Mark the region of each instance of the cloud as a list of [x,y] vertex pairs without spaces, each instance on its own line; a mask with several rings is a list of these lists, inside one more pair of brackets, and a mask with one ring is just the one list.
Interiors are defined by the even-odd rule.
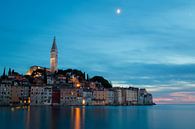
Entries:
[[154,98],[154,102],[161,104],[194,104],[195,102],[195,92],[172,92],[174,93],[170,93],[168,96],[164,97]]
[[177,56],[172,56],[166,57],[164,63],[171,64],[181,65],[188,64],[195,64],[195,57],[193,56],[179,55],[175,55]]
[[195,91],[195,82],[191,82],[179,81],[171,81],[167,84],[161,84],[154,86],[155,85],[143,86],[145,87],[149,90],[148,91],[155,93],[156,92],[167,92],[182,91],[191,90]]
[[163,97],[165,98],[154,98],[153,101],[157,104],[170,104],[175,101],[174,100],[173,98],[167,98]]

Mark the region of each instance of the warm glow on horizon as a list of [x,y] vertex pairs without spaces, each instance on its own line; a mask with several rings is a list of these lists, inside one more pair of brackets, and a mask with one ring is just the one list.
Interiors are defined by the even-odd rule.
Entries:
[[166,97],[162,97],[154,98],[154,102],[158,104],[194,104],[195,102],[195,92],[174,92],[172,93],[171,93],[167,96]]

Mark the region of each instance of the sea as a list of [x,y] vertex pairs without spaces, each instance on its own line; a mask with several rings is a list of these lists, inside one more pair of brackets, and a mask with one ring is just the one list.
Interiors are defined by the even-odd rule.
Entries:
[[77,106],[46,106],[12,107],[0,107],[0,129],[195,129],[195,105],[156,105],[152,106]]

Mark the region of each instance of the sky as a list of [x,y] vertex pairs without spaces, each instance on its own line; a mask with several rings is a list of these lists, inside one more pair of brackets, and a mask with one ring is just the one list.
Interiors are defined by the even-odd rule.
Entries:
[[35,65],[50,67],[49,61],[52,42],[55,35],[59,54],[59,69],[67,69],[69,68],[79,69],[88,73],[91,77],[95,75],[100,75],[111,81],[114,86],[120,86],[124,87],[131,86],[145,88],[152,93],[156,103],[167,104],[195,104],[195,35],[195,0],[27,0],[0,0],[0,72],[2,73],[4,67],[8,68],[12,68],[21,73],[25,74],[29,67]]

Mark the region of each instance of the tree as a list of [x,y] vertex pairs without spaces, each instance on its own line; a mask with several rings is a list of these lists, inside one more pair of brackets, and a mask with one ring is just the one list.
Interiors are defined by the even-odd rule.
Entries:
[[68,69],[66,70],[58,70],[58,74],[57,72],[58,76],[60,74],[65,76],[69,78],[71,75],[75,75],[73,76],[78,77],[79,81],[81,81],[85,80],[85,73],[82,72],[82,71],[75,69]]
[[104,88],[112,88],[112,85],[109,83],[110,82],[101,76],[95,76],[91,78],[90,81],[96,82],[96,81],[101,83]]
[[89,81],[89,75],[87,73],[87,81]]
[[44,82],[46,85],[47,81],[47,75],[46,68],[44,68],[44,74],[43,72],[44,76]]
[[6,74],[6,68],[4,68],[3,75],[4,78]]
[[11,68],[9,68],[8,75],[9,76],[11,76],[12,72],[11,74]]
[[32,76],[28,75],[24,75],[25,78],[32,84],[34,80],[34,78]]
[[15,73],[14,68],[12,71],[12,75]]
[[84,73],[84,80],[86,80],[86,73],[84,71],[83,75]]
[[6,78],[6,68],[4,66],[4,70],[2,75],[1,78],[4,79]]

